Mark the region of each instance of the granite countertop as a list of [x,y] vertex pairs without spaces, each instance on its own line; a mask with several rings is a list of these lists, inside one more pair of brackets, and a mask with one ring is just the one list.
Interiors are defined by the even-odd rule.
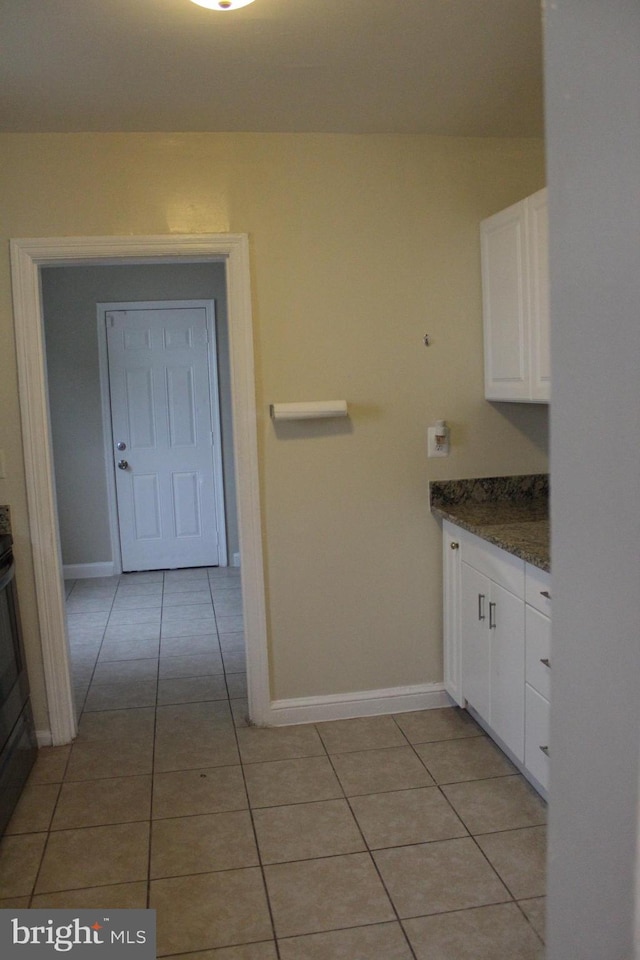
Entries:
[[11,530],[10,509],[8,505],[0,505],[0,534],[10,534]]
[[446,519],[545,571],[550,571],[549,493],[548,476],[540,474],[510,477],[500,477],[431,482],[429,486],[431,511],[437,516]]

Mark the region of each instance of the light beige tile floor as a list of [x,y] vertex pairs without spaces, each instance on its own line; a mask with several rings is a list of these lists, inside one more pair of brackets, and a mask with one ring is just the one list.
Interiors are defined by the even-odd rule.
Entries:
[[248,726],[239,571],[197,569],[68,583],[67,604],[74,679],[80,719],[78,739],[71,746],[43,749],[0,848],[0,906],[150,908],[157,910],[158,955],[182,960],[288,960],[543,960],[546,805],[466,713],[454,708],[275,729]]

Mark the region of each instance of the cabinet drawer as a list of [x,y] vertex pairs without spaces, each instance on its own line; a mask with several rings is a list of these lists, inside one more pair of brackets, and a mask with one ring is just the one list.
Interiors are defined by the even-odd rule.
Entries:
[[530,564],[526,564],[525,575],[525,602],[547,616],[551,616],[551,578],[550,574]]
[[547,752],[541,748],[549,749],[549,721],[550,707],[549,702],[528,684],[525,684],[525,766],[536,780],[547,790],[549,782],[549,757]]
[[524,561],[510,554],[493,544],[489,543],[481,538],[467,532],[460,540],[462,553],[462,559],[475,569],[519,598],[523,600],[525,586]]
[[546,699],[550,700],[550,657],[551,623],[550,619],[526,604],[525,609],[525,671],[526,681]]

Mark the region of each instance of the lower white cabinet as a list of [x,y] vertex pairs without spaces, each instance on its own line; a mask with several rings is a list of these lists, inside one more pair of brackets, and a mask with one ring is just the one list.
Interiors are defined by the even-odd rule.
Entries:
[[490,722],[497,735],[520,761],[524,761],[524,707],[521,694],[525,668],[524,625],[524,612],[521,600],[498,585],[492,584],[493,609],[489,625],[491,633],[491,705]]
[[551,625],[550,618],[536,610],[526,603],[525,612],[526,667],[525,669],[526,681],[546,699],[550,700],[550,684],[551,674],[550,651],[550,637]]
[[550,691],[550,606],[549,575],[507,552],[446,521],[444,525],[444,574],[445,688],[459,705],[471,707],[487,730],[527,774],[537,788],[545,791],[548,784],[548,726]]
[[537,782],[547,790],[549,778],[549,723],[551,680],[551,661],[550,657],[551,627],[550,616],[540,611],[539,607],[545,603],[550,605],[550,593],[546,588],[535,592],[533,596],[528,596],[525,608],[526,676],[525,699],[525,765]]
[[465,698],[488,723],[519,760],[524,760],[524,707],[521,694],[524,678],[524,608],[522,600],[494,580],[465,561],[463,552],[462,560],[461,603],[461,630],[463,692]]
[[525,689],[526,729],[525,748],[525,767],[542,787],[548,790],[549,772],[549,725],[550,703],[531,686],[527,683]]
[[461,566],[461,633],[460,638],[461,652],[462,688],[464,700],[471,704],[480,714],[489,720],[491,709],[491,641],[487,618],[491,592],[491,580],[462,559]]

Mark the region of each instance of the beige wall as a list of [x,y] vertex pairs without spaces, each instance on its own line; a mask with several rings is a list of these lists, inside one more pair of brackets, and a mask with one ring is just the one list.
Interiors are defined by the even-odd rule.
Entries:
[[[3,135],[0,140],[5,172],[0,200],[0,220],[5,237],[220,232],[249,233],[251,245],[262,505],[264,520],[272,693],[277,699],[397,686],[441,680],[440,529],[428,512],[427,481],[436,478],[539,471],[547,469],[547,414],[545,408],[492,404],[482,400],[482,347],[478,220],[541,187],[545,180],[542,142],[387,136],[157,134],[156,135]],[[11,475],[0,483],[0,502],[12,504],[23,594],[29,607],[30,659],[41,726],[43,716],[20,439],[7,252],[0,258],[0,446],[6,450]],[[270,401],[346,398],[351,406],[351,421],[275,428],[267,416]],[[452,425],[452,457],[428,461],[425,456],[426,426],[442,416]],[[421,344],[425,331],[433,337],[430,349]]]

